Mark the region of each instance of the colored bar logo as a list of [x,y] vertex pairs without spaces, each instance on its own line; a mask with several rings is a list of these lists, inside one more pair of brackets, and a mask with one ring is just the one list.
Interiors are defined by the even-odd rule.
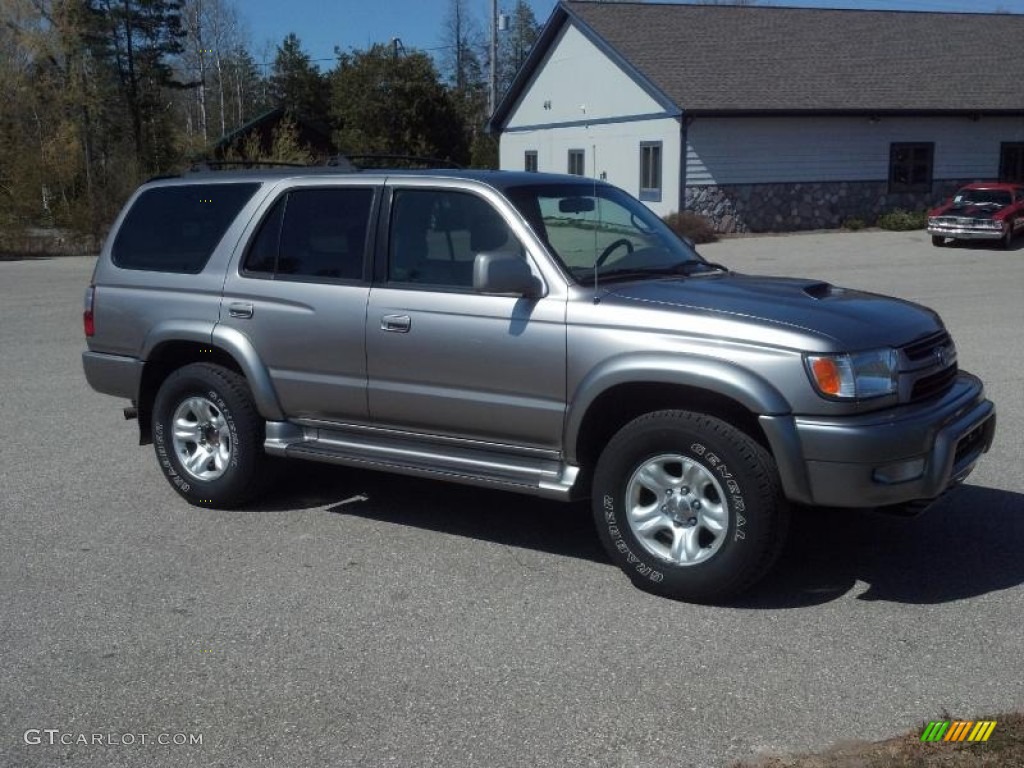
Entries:
[[937,742],[941,741],[956,742],[983,742],[988,740],[997,725],[997,721],[931,721],[925,729],[920,738],[921,742]]

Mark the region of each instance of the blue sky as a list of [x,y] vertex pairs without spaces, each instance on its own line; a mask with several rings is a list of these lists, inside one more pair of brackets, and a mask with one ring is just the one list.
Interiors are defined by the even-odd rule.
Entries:
[[[400,38],[406,48],[437,49],[442,45],[442,23],[449,7],[449,0],[236,0],[236,5],[247,29],[256,58],[273,57],[273,48],[288,32],[295,32],[300,38],[304,48],[324,69],[332,67],[334,47],[363,49],[376,42],[386,42],[395,37]],[[770,4],[789,6],[963,12],[988,12],[998,9],[1024,14],[1024,0],[775,0]],[[468,5],[483,30],[491,7],[490,0],[468,0]],[[530,0],[539,21],[546,21],[557,0]],[[512,0],[499,0],[499,7],[507,9],[513,5]]]

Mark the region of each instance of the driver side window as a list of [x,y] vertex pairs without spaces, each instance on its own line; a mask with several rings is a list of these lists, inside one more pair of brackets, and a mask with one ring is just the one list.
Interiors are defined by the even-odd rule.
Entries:
[[391,211],[388,263],[388,281],[471,290],[473,282],[473,265],[476,255],[483,252],[511,252],[526,258],[523,247],[503,218],[487,201],[468,193],[444,190],[418,189],[400,189],[395,191]]

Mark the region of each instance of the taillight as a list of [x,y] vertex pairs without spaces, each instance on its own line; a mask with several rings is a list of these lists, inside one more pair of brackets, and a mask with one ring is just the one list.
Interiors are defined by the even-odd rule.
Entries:
[[94,313],[95,287],[90,285],[87,289],[85,294],[83,319],[84,331],[86,338],[93,337],[95,332]]

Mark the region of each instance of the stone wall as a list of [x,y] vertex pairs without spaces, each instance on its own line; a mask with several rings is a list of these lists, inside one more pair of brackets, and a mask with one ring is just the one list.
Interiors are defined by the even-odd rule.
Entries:
[[757,184],[687,187],[685,197],[685,210],[707,217],[721,233],[770,232],[838,228],[848,219],[859,219],[869,226],[874,225],[880,215],[898,208],[911,211],[928,209],[952,194],[967,181],[946,180],[934,182],[931,193],[888,193],[888,181]]

